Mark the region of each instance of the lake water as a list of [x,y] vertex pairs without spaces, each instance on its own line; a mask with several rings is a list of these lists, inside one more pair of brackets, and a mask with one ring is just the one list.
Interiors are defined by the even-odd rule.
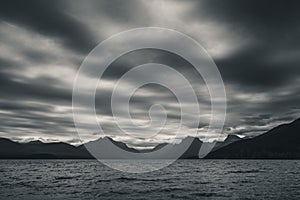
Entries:
[[290,160],[179,160],[168,167],[161,170],[143,174],[132,174],[122,173],[111,169],[93,160],[0,160],[0,170],[1,174],[0,183],[0,199],[111,199],[217,199],[300,199],[300,161]]

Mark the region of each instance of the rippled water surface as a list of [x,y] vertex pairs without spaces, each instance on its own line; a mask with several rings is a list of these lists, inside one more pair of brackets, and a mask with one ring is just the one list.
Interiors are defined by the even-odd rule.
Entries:
[[144,174],[128,174],[119,172],[111,169],[93,160],[0,160],[0,170],[1,174],[0,183],[0,199],[111,199],[220,199],[300,199],[300,161],[288,160],[281,161],[279,160],[180,160],[174,163],[170,166],[161,170]]

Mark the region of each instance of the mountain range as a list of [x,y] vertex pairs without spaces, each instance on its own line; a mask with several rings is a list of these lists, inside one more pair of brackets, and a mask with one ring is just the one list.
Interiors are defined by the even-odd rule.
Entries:
[[[199,138],[188,137],[183,139],[180,144],[169,144],[165,143],[159,144],[151,150],[139,150],[128,147],[125,143],[113,140],[112,138],[104,137],[95,141],[89,142],[84,145],[76,146],[61,142],[53,143],[44,143],[40,141],[33,141],[26,143],[18,143],[5,138],[0,138],[0,159],[91,159],[95,158],[86,150],[96,148],[100,153],[99,157],[108,159],[111,158],[115,159],[124,158],[128,155],[142,155],[138,153],[144,153],[145,157],[134,157],[137,158],[153,158],[153,155],[159,155],[159,158],[174,158],[177,152],[182,152],[182,148],[185,148],[189,143],[190,145],[179,158],[184,159],[195,159],[199,158],[199,151],[203,143]],[[212,150],[205,158],[212,159],[300,159],[300,136],[299,132],[300,128],[300,118],[289,124],[283,124],[276,127],[265,133],[253,138],[242,139],[235,135],[230,135],[222,142],[217,142]],[[119,150],[115,149],[122,149],[125,153],[125,157],[119,157]],[[154,153],[159,150],[159,154]],[[111,147],[116,146],[120,148]]]

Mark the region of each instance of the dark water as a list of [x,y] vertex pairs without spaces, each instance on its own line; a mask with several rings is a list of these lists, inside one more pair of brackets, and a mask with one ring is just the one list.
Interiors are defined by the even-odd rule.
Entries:
[[260,160],[181,160],[162,170],[144,174],[128,174],[119,172],[102,165],[96,161],[88,160],[0,160],[0,170],[1,174],[0,183],[0,199],[111,199],[109,200],[118,199],[300,199],[300,161]]

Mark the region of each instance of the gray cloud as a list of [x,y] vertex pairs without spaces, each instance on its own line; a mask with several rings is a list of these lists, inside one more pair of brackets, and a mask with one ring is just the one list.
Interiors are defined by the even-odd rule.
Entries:
[[4,20],[24,27],[44,35],[52,37],[62,41],[66,45],[71,48],[80,52],[86,53],[94,47],[96,43],[92,33],[89,31],[88,27],[68,14],[66,2],[62,1],[51,2],[34,0],[29,2],[15,1],[8,1],[2,2],[0,10],[0,17]]
[[240,85],[246,89],[252,89],[256,91],[261,91],[273,89],[284,85],[289,84],[295,80],[299,76],[300,72],[298,65],[299,59],[285,61],[284,63],[280,62],[275,62],[267,57],[274,52],[269,52],[268,49],[260,48],[250,48],[243,51],[239,52],[233,55],[223,59],[216,60],[216,64],[217,64],[223,77],[225,82],[236,84]]
[[[161,26],[178,30],[189,35],[202,43],[214,59],[221,73],[226,87],[228,100],[228,113],[224,133],[250,136],[257,135],[281,123],[287,122],[299,117],[300,87],[300,45],[298,37],[300,33],[299,18],[299,1],[278,2],[272,1],[217,1],[213,0],[199,1],[130,1],[116,1],[56,1],[52,2],[42,1],[2,1],[0,8],[0,126],[0,136],[23,140],[42,138],[46,141],[64,141],[74,143],[79,143],[73,123],[71,110],[72,86],[77,69],[86,54],[101,41],[112,34],[120,31],[143,26]],[[176,127],[180,114],[176,99],[167,89],[152,85],[140,89],[131,99],[132,116],[137,119],[148,120],[148,111],[153,103],[160,103],[167,108],[169,120],[166,128],[157,140],[133,140],[123,135],[111,118],[110,99],[113,83],[129,70],[138,65],[151,62],[164,64],[172,67],[187,77],[196,91],[203,115],[198,128],[200,132],[207,128],[210,106],[209,95],[203,81],[190,64],[186,60],[168,52],[148,49],[128,53],[114,61],[104,75],[105,85],[97,89],[96,107],[99,120],[107,133],[117,139],[123,140],[139,147],[143,142],[147,147],[169,139]],[[86,74],[87,80],[94,77],[94,73]],[[86,105],[82,104],[82,115],[86,118],[84,110]],[[119,104],[120,111],[124,106]],[[185,134],[189,134],[189,126]],[[123,88],[126,93],[126,84]]]

